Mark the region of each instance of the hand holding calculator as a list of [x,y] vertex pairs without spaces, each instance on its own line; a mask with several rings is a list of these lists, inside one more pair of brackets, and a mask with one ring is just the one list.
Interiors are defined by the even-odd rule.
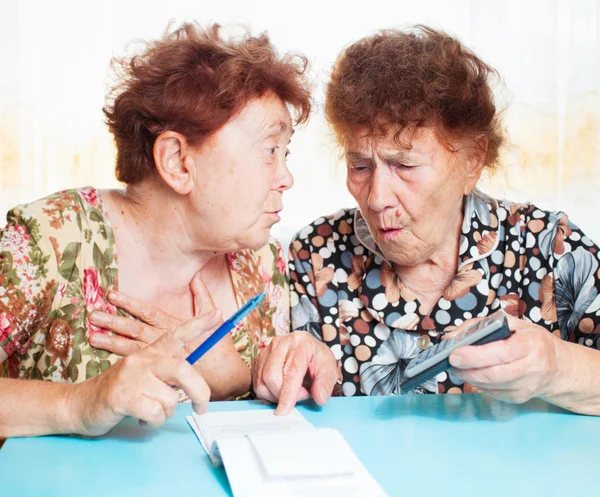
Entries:
[[508,324],[506,315],[502,310],[471,325],[453,337],[442,341],[422,351],[410,361],[404,372],[405,380],[401,385],[401,391],[405,393],[420,385],[436,375],[450,368],[449,356],[455,350],[466,345],[480,345],[508,338],[511,334]]

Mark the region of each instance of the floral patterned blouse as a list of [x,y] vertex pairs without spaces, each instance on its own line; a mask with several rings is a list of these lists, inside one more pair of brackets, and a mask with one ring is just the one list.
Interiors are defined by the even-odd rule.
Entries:
[[[330,346],[339,363],[343,380],[336,394],[345,396],[402,394],[400,387],[406,365],[417,353],[436,343],[466,319],[485,316],[501,308],[513,315],[541,326],[565,340],[600,349],[600,295],[599,248],[561,212],[546,212],[533,205],[497,201],[478,192],[465,197],[463,222],[459,251],[458,272],[430,313],[421,312],[419,301],[403,283],[381,253],[358,209],[341,210],[332,216],[319,218],[299,232],[290,245],[289,265],[291,280],[292,330],[306,330]],[[477,391],[474,387],[445,372],[415,389],[413,393],[456,393]]]
[[[119,360],[117,355],[91,347],[88,340],[90,333],[103,331],[88,323],[88,314],[95,310],[124,314],[106,301],[109,290],[118,288],[118,268],[113,232],[97,190],[89,188],[63,191],[29,204],[16,207],[7,214],[7,224],[0,232],[0,345],[9,356],[0,369],[1,376],[62,382],[80,382],[95,376]],[[234,343],[242,358],[248,365],[261,348],[266,347],[272,337],[289,332],[289,298],[283,253],[278,242],[273,239],[261,250],[245,250],[227,255],[238,306],[261,291],[268,293],[264,303],[232,331]]]

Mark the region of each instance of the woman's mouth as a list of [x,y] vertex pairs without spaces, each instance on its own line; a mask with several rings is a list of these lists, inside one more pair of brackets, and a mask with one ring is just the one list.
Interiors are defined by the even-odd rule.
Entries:
[[275,211],[267,212],[265,213],[274,219],[276,219],[276,222],[278,222],[282,219],[281,218],[279,214],[281,211],[282,210],[279,210]]
[[390,240],[395,238],[402,232],[402,228],[379,228],[379,232],[382,239],[385,240]]

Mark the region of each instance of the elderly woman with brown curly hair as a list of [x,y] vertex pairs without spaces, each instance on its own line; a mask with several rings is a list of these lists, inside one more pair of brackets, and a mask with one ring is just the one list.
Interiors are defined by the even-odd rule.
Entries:
[[[304,57],[277,54],[266,35],[225,39],[216,25],[205,30],[188,23],[159,40],[147,44],[144,53],[120,62],[121,79],[104,111],[117,148],[116,175],[126,189],[100,191],[91,187],[64,191],[11,210],[7,225],[0,232],[0,362],[5,377],[0,379],[0,436],[22,436],[55,433],[103,434],[127,414],[156,427],[173,414],[178,399],[185,393],[201,413],[209,400],[237,397],[249,392],[252,360],[274,336],[289,332],[288,289],[282,252],[269,230],[279,219],[283,194],[294,182],[286,164],[287,147],[293,132],[292,109],[299,124],[309,118],[310,98]],[[230,315],[249,299],[264,290],[267,295],[261,306],[192,368],[183,358],[220,322],[222,314]],[[150,304],[166,311],[154,311]],[[107,328],[120,332],[109,335]]]
[[[347,187],[359,206],[320,218],[300,231],[290,246],[292,329],[305,331],[332,349],[340,368],[339,395],[402,395],[405,365],[416,355],[474,320],[503,309],[508,315],[512,336],[505,341],[456,349],[449,358],[453,368],[418,386],[412,393],[454,393],[482,391],[500,399],[519,403],[535,397],[579,413],[600,415],[600,281],[599,248],[561,212],[547,212],[533,205],[494,200],[476,188],[483,170],[496,167],[503,138],[490,84],[495,72],[456,39],[425,26],[406,31],[386,30],[358,41],[341,52],[327,87],[325,112],[347,160]],[[262,377],[255,378],[256,392],[268,398],[282,391],[289,407],[300,388],[297,377],[281,379],[282,364],[290,363],[289,357],[275,352],[278,343],[272,343],[273,354],[260,354]],[[303,357],[293,358],[296,364],[309,364],[312,358],[308,348]],[[300,368],[293,373],[300,379],[305,372]]]

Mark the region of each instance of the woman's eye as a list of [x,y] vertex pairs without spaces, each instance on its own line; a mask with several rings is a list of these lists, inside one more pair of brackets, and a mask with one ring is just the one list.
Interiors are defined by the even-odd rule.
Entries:
[[356,163],[358,164],[351,164],[350,169],[355,172],[364,172],[369,170],[370,168],[368,165],[364,164]]
[[391,163],[390,165],[393,167],[403,170],[409,170],[414,168],[416,166],[411,166],[400,163]]
[[270,155],[274,155],[277,148],[278,147],[273,147],[275,148],[270,148],[269,147],[268,152]]

